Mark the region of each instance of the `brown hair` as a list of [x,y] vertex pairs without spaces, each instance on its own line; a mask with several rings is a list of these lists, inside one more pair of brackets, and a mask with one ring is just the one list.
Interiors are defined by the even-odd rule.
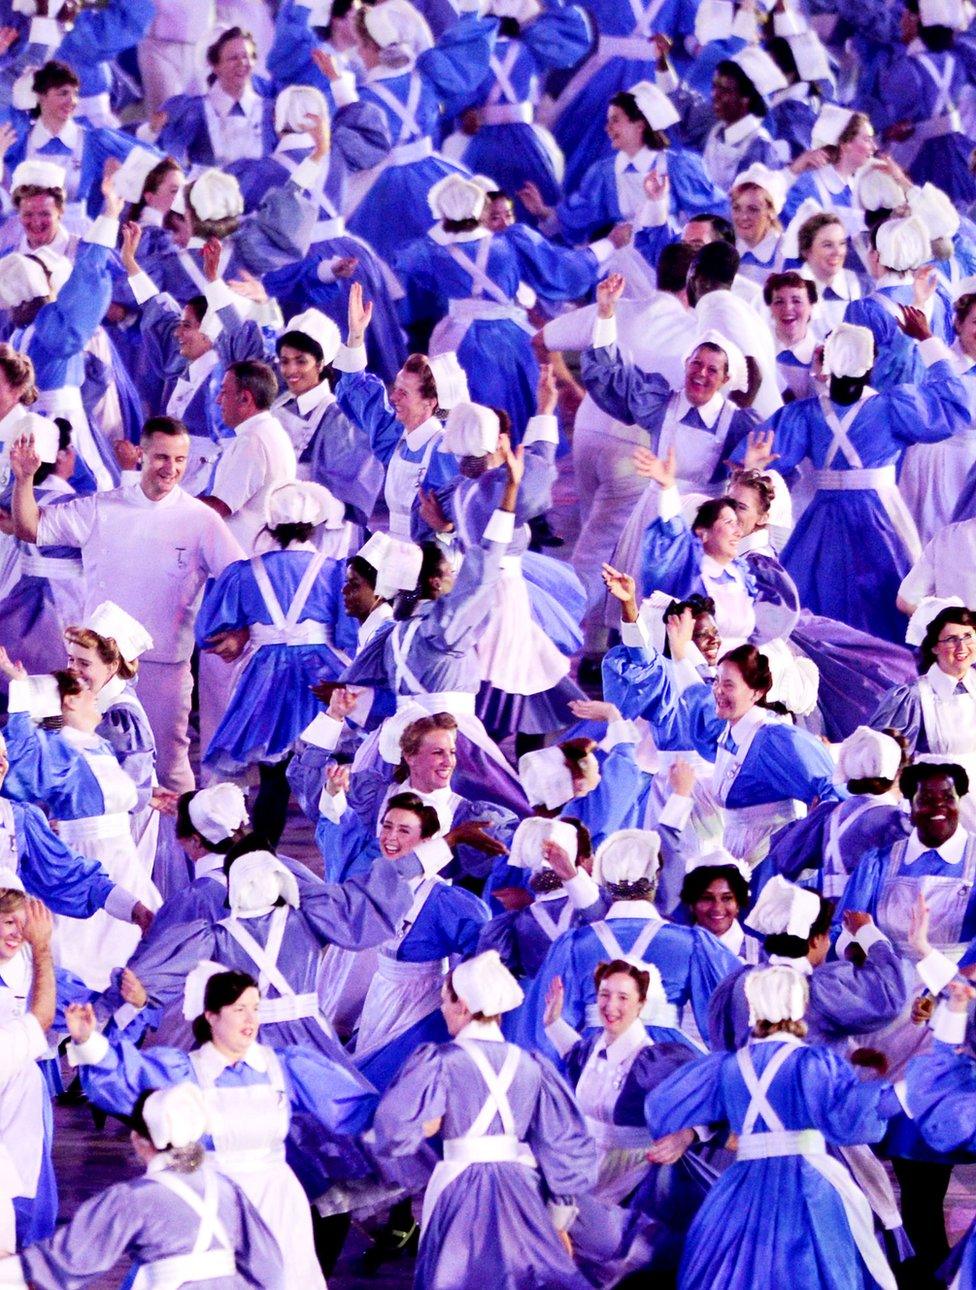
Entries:
[[430,366],[427,356],[419,353],[413,353],[408,356],[403,364],[403,371],[420,376],[419,393],[422,398],[434,401],[436,406],[438,399],[438,393],[433,371]]
[[764,702],[765,698],[773,684],[773,680],[768,660],[756,647],[750,644],[743,644],[725,653],[719,663],[728,662],[736,666],[747,686],[761,694],[760,705]]
[[0,916],[7,915],[26,906],[26,893],[18,888],[0,888]]
[[57,683],[60,698],[63,702],[65,697],[72,697],[82,693],[86,687],[74,673],[66,670],[59,670],[52,673]]
[[63,213],[66,200],[64,188],[53,186],[44,186],[36,184],[21,184],[13,192],[12,197],[15,207],[19,208],[21,201],[32,197],[49,196],[54,200],[59,211]]
[[788,1034],[801,1039],[807,1035],[808,1030],[807,1023],[801,1020],[784,1020],[777,1022],[772,1022],[760,1019],[752,1028],[752,1035],[757,1038],[764,1039],[778,1033]]
[[38,399],[38,392],[36,387],[34,366],[29,356],[18,351],[5,342],[0,344],[0,372],[14,389],[20,388],[19,402],[27,407]]
[[869,116],[863,112],[857,111],[852,113],[849,121],[840,135],[835,145],[824,145],[823,149],[832,165],[840,159],[841,145],[852,141],[865,125],[872,125]]
[[763,290],[763,299],[767,306],[772,305],[774,293],[778,290],[797,288],[803,288],[812,306],[818,299],[818,290],[815,283],[794,270],[788,270],[783,272],[771,274],[766,280]]
[[734,184],[730,192],[730,199],[734,199],[736,194],[752,191],[761,193],[766,200],[771,228],[778,232],[782,232],[782,224],[775,210],[772,198],[767,189],[752,180]]
[[614,975],[625,975],[634,981],[638,992],[638,999],[642,1004],[646,1001],[650,982],[650,973],[639,968],[634,964],[621,959],[601,962],[594,971],[594,983],[597,991],[604,980]]
[[232,41],[238,39],[243,39],[251,45],[252,50],[256,55],[256,42],[251,32],[239,26],[232,26],[220,34],[206,50],[207,63],[211,68],[215,68],[221,57],[224,47]]
[[976,292],[967,292],[957,298],[953,304],[954,320],[954,327],[957,333],[966,320],[970,313],[976,305]]
[[132,206],[129,218],[137,221],[141,215],[146,205],[145,199],[146,193],[155,194],[168,174],[177,172],[182,173],[182,168],[180,164],[174,157],[167,155],[159,161],[147,175],[143,185],[142,195]]
[[805,260],[811,249],[816,236],[822,229],[831,225],[837,225],[844,229],[843,223],[834,213],[823,211],[812,216],[802,224],[798,232],[798,252],[801,259]]
[[105,666],[116,668],[117,675],[122,679],[127,681],[135,677],[138,671],[138,659],[129,664],[121,655],[114,638],[103,636],[89,629],[70,625],[65,631],[65,639],[69,642],[94,651]]
[[458,731],[457,720],[450,713],[437,713],[419,718],[405,727],[400,739],[401,761],[393,777],[398,782],[403,782],[409,777],[409,769],[405,757],[413,757],[418,753],[426,736],[439,730]]
[[775,495],[775,491],[772,481],[769,476],[756,469],[750,469],[741,468],[733,471],[730,482],[733,487],[737,485],[748,488],[754,492],[757,497],[760,511],[765,516],[769,514]]

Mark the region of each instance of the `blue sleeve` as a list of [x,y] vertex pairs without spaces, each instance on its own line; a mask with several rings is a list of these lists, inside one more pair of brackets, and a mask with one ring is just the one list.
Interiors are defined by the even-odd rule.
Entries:
[[244,606],[244,595],[245,583],[249,580],[254,582],[249,560],[238,560],[228,565],[216,579],[208,584],[194,627],[195,640],[199,648],[203,648],[208,640],[219,632],[249,626],[251,619]]
[[615,189],[611,192],[612,170],[608,171],[606,161],[597,161],[585,173],[576,192],[567,195],[556,208],[560,229],[568,242],[575,244],[587,241],[600,229],[616,221],[619,215]]
[[[792,470],[810,455],[810,443],[809,422],[811,416],[821,416],[819,406],[815,400],[802,400],[784,406],[776,411],[766,424],[775,432],[774,447],[778,456],[777,469],[782,473]],[[732,460],[742,463],[747,447],[747,439],[743,438],[732,453]]]
[[355,424],[360,426],[368,433],[371,450],[384,466],[388,465],[403,434],[403,428],[389,402],[384,384],[378,377],[368,372],[344,373],[335,389],[336,399],[342,412]]
[[532,55],[540,67],[550,69],[571,68],[588,53],[592,40],[592,25],[583,7],[571,4],[553,4],[545,6],[539,16],[522,29],[520,37],[522,44]]
[[115,885],[98,861],[82,857],[74,853],[54,834],[40,810],[36,806],[14,804],[18,851],[18,871],[27,891],[40,899],[56,914],[77,918],[87,918],[102,908]]
[[376,836],[354,810],[347,808],[343,813],[339,823],[335,824],[323,815],[319,815],[315,831],[315,840],[324,861],[323,876],[326,882],[341,882],[347,878],[367,872],[380,853]]
[[700,1035],[707,1035],[709,1022],[709,1004],[714,991],[721,981],[740,969],[741,961],[705,929],[695,927],[691,929],[694,936],[694,946],[690,960],[688,985],[692,1009]]
[[869,913],[877,922],[877,907],[887,864],[890,858],[890,851],[875,848],[863,854],[858,861],[835,910],[832,931],[835,940],[843,928],[843,914],[849,910]]
[[109,248],[91,243],[82,243],[79,247],[73,270],[55,300],[44,306],[37,316],[31,350],[36,343],[53,356],[67,358],[79,353],[91,338],[108,308],[111,294],[111,280],[108,272]]
[[168,292],[159,292],[143,305],[139,329],[144,354],[152,371],[164,380],[177,378],[186,372],[187,362],[180,353],[176,336],[176,327],[181,315],[181,309],[176,300]]
[[110,743],[120,766],[135,784],[138,794],[135,810],[140,811],[147,807],[152,795],[156,754],[155,744],[151,729],[146,719],[140,720],[135,710],[124,704],[119,704],[104,713],[102,724],[102,736]]
[[667,169],[672,193],[671,202],[673,209],[687,219],[706,214],[726,215],[728,208],[728,199],[725,193],[708,178],[699,155],[688,149],[669,149],[667,153]]
[[448,114],[452,114],[456,106],[463,106],[472,84],[477,84],[488,72],[490,58],[497,35],[497,21],[492,18],[479,18],[471,13],[461,17],[456,24],[442,35],[434,47],[421,53],[416,61],[416,69],[434,88],[443,101]]
[[400,877],[393,863],[374,864],[365,872],[352,877],[341,883],[325,883],[317,893],[303,893],[300,911],[313,933],[325,943],[335,943],[345,948],[357,950],[381,944],[396,934],[400,921],[410,908],[412,901],[410,888]]
[[451,890],[451,899],[440,903],[438,912],[444,920],[448,940],[454,947],[454,952],[466,958],[478,953],[480,936],[484,927],[489,923],[491,916],[487,905],[473,893],[459,887]]
[[537,292],[552,300],[576,300],[588,294],[594,287],[600,268],[594,255],[589,249],[574,250],[559,246],[545,238],[535,230],[521,223],[515,223],[500,236],[515,250],[522,279]]
[[385,115],[376,104],[361,100],[357,100],[338,109],[332,121],[331,143],[332,151],[340,156],[350,172],[366,169],[377,164],[390,151],[391,141]]
[[722,1095],[721,1078],[724,1065],[729,1059],[727,1053],[715,1053],[684,1064],[648,1093],[645,1100],[645,1116],[648,1126],[655,1138],[700,1124],[726,1121],[726,1111]]
[[923,381],[917,385],[903,386],[891,390],[882,396],[885,400],[886,423],[895,437],[907,443],[940,441],[947,438],[969,424],[968,400],[965,387],[946,361],[938,361],[929,368]]
[[291,85],[306,85],[315,87],[323,93],[331,106],[334,102],[329,82],[312,60],[312,52],[321,45],[310,24],[311,10],[307,5],[294,4],[287,0],[279,9],[275,22],[274,38],[266,57],[267,69],[279,90]]
[[[51,732],[36,727],[27,713],[11,713],[5,730],[10,766],[3,786],[5,795],[16,801],[43,803],[56,794],[64,806],[69,799],[73,803],[78,796],[91,797],[92,774],[82,754],[59,736],[58,732]],[[91,814],[91,810],[81,809],[78,815]]]
[[948,1153],[963,1148],[970,1152],[976,1150],[976,1063],[968,1053],[959,1053],[949,1046],[936,1044],[932,1052],[914,1058],[909,1062],[904,1075],[907,1104],[914,1123],[928,1145],[940,1153]]
[[810,981],[811,1005],[817,1016],[818,1027],[829,1040],[878,1031],[895,1021],[901,1014],[907,1002],[907,991],[900,957],[889,943],[880,941],[872,944],[861,967],[844,959],[824,963],[812,975]]
[[922,728],[921,704],[917,684],[905,686],[894,686],[882,696],[876,709],[867,723],[874,730],[883,731],[887,729],[895,729],[908,740],[908,751],[913,754],[917,746]]
[[318,1050],[310,1047],[289,1046],[276,1051],[287,1076],[294,1110],[310,1113],[332,1134],[355,1135],[368,1129],[378,1103],[378,1094],[369,1082],[351,1066],[344,1065]]
[[603,697],[618,708],[624,718],[633,720],[664,707],[677,706],[677,698],[667,661],[651,646],[642,647],[618,645],[611,648],[605,655],[602,662]]
[[652,433],[651,444],[655,446],[672,392],[667,380],[661,373],[644,371],[635,365],[623,360],[616,345],[596,347],[591,346],[581,353],[581,376],[587,391],[601,409],[625,425],[635,423]]
[[141,1093],[188,1081],[195,1082],[188,1054],[174,1048],[160,1046],[142,1052],[127,1040],[118,1040],[110,1045],[108,1051],[99,1063],[78,1066],[84,1091],[91,1101],[106,1110],[123,1115],[130,1113]]
[[761,755],[771,778],[783,798],[794,798],[810,805],[815,797],[822,801],[836,800],[847,796],[846,791],[839,790],[833,781],[835,766],[826,747],[814,736],[790,726],[778,724],[766,725],[760,735],[762,742]]
[[153,19],[155,7],[151,0],[114,0],[102,8],[95,9],[87,7],[81,9],[73,25],[66,33],[57,53],[57,58],[76,68],[109,61],[137,45],[146,34]]
[[501,573],[501,562],[507,547],[501,543],[487,543],[487,550],[482,546],[471,548],[466,554],[454,586],[448,594],[435,601],[432,610],[422,619],[417,635],[428,644],[448,651],[459,652],[471,645],[476,634],[480,631]]

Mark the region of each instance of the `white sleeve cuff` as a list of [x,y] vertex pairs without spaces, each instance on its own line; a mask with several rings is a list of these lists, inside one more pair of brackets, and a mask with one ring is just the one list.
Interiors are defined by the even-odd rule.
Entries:
[[592,348],[601,348],[616,344],[618,334],[616,317],[605,318],[597,315],[594,321],[592,337]]
[[686,828],[691,816],[694,804],[693,797],[681,795],[672,791],[666,800],[659,814],[658,822],[680,834]]
[[931,1024],[931,1029],[934,1039],[941,1042],[955,1047],[961,1045],[965,1042],[967,1023],[967,1012],[952,1012],[944,1003],[940,1003],[937,1008]]
[[674,661],[673,668],[673,675],[679,692],[683,693],[687,690],[702,683],[702,679],[693,663],[686,657],[685,659]]
[[414,854],[421,865],[427,878],[436,875],[451,862],[453,855],[450,847],[443,837],[435,837],[421,841],[414,849]]
[[603,749],[608,751],[615,746],[622,744],[631,744],[636,745],[640,740],[639,732],[633,722],[621,717],[608,722],[606,734],[600,745]]
[[44,45],[57,46],[61,43],[62,33],[58,22],[55,18],[35,16],[30,23],[28,33],[28,43],[35,43]]
[[657,88],[666,94],[672,94],[680,85],[679,79],[670,62],[664,71],[658,70],[655,71],[655,81]]
[[562,1204],[550,1201],[547,1204],[548,1214],[557,1232],[562,1233],[568,1231],[579,1214],[578,1206],[574,1204]]
[[538,442],[558,445],[559,438],[557,417],[553,414],[537,414],[529,419],[522,441],[523,446],[527,447],[531,443]]
[[128,281],[130,289],[138,306],[144,304],[158,294],[158,289],[156,285],[146,272],[141,270],[135,274],[129,276]]
[[203,290],[203,294],[208,304],[208,310],[218,311],[229,306],[237,307],[241,300],[240,296],[236,295],[222,278],[212,282],[207,282]]
[[339,825],[342,817],[347,808],[347,799],[344,791],[335,795],[329,794],[327,781],[321,792],[319,802],[319,811],[320,817],[335,825]]
[[514,536],[515,518],[514,513],[500,510],[496,510],[492,513],[484,532],[484,541],[502,543],[508,546],[512,541]]
[[145,121],[138,126],[135,132],[135,137],[141,142],[147,143],[151,145],[155,145],[161,131],[153,129],[149,121]]
[[365,344],[351,347],[344,344],[340,348],[336,357],[333,362],[334,368],[342,372],[353,373],[365,371],[367,366],[367,358]]
[[932,336],[919,343],[919,353],[927,368],[939,361],[947,361],[952,362],[953,357],[951,352],[942,339],[937,336]]
[[121,1005],[112,1015],[112,1019],[116,1026],[119,1033],[125,1031],[141,1010],[133,1005],[126,1002]]
[[935,996],[939,995],[955,977],[957,973],[956,964],[937,949],[932,949],[927,955],[916,964],[918,975],[928,991]]
[[93,222],[83,236],[82,240],[88,243],[102,246],[114,250],[118,242],[119,230],[119,219],[105,215],[100,215]]
[[12,715],[16,713],[29,713],[31,709],[32,686],[29,679],[15,679],[9,681],[8,696],[8,713]]
[[333,751],[338,745],[344,724],[325,712],[320,712],[302,732],[300,737],[305,742],[326,751]]
[[739,9],[736,13],[732,27],[732,36],[743,39],[748,44],[758,43],[758,23],[754,13],[744,9]]
[[681,496],[676,485],[672,485],[666,488],[662,488],[657,484],[659,491],[659,506],[658,513],[662,522],[668,522],[679,517],[682,513],[681,506]]
[[110,916],[124,922],[131,922],[133,910],[137,902],[137,898],[123,887],[115,885],[109,893],[104,906],[104,911]]
[[316,271],[316,275],[319,281],[325,284],[335,282],[336,278],[334,266],[338,263],[341,257],[332,257],[331,259],[319,261]]
[[602,266],[613,254],[616,249],[609,238],[600,238],[595,241],[590,243],[588,248],[593,254],[596,259],[598,266]]
[[291,177],[294,184],[299,188],[316,195],[322,191],[324,175],[324,168],[323,163],[308,156],[297,166]]
[[564,1018],[561,1016],[545,1028],[546,1035],[561,1058],[565,1056],[579,1040],[580,1036]]
[[621,622],[620,627],[621,641],[623,645],[637,648],[650,646],[650,636],[648,628],[643,619],[639,617],[636,622]]
[[582,869],[578,869],[573,878],[564,881],[562,887],[574,909],[580,910],[585,909],[596,903],[600,897],[600,890],[598,885],[591,875]]
[[850,945],[854,943],[854,939],[850,933],[846,929],[842,929],[835,943],[834,950],[837,959],[843,961],[846,950]]
[[80,1045],[72,1041],[67,1048],[67,1056],[69,1064],[73,1067],[81,1065],[96,1065],[101,1063],[109,1051],[110,1046],[104,1035],[100,1032],[94,1030],[90,1037]]
[[[890,944],[888,938],[878,926],[872,922],[861,926],[853,939],[867,954],[873,945],[880,943]],[[955,973],[955,968],[953,968],[953,976]]]
[[344,71],[338,79],[330,82],[330,87],[337,109],[358,101],[358,94],[354,74],[350,71]]

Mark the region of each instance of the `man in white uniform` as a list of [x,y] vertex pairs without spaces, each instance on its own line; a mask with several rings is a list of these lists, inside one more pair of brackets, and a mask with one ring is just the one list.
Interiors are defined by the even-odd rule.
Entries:
[[933,536],[925,545],[918,559],[903,580],[899,588],[897,600],[898,608],[910,616],[924,597],[935,596],[942,598],[957,596],[966,607],[976,606],[976,519],[969,519],[947,525]]
[[194,788],[187,730],[192,690],[190,662],[194,644],[193,627],[204,583],[234,561],[244,558],[244,553],[220,516],[178,487],[188,460],[189,437],[182,423],[166,416],[147,420],[141,438],[142,462],[139,482],[41,509],[34,498],[33,480],[40,463],[31,435],[20,439],[11,448],[11,467],[15,477],[12,505],[16,537],[40,545],[73,546],[81,549],[87,611],[110,599],[143,624],[153,637],[154,647],[140,658],[138,694],[149,718],[157,744],[157,773],[163,786],[180,793]]

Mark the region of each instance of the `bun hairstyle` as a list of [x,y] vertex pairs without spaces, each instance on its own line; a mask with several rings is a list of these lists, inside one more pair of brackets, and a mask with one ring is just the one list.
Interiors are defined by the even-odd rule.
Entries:
[[[178,1174],[193,1174],[204,1164],[206,1157],[206,1149],[202,1142],[197,1141],[184,1146],[163,1148],[168,1159],[168,1167]],[[160,1090],[149,1089],[140,1093],[126,1121],[133,1132],[152,1144],[152,1136],[145,1119],[144,1108],[147,1100]]]
[[258,989],[258,983],[250,974],[234,969],[211,976],[206,985],[204,993],[204,1013],[195,1018],[192,1024],[193,1036],[199,1046],[212,1040],[212,1030],[209,1022],[206,1018],[206,1013],[217,1014],[225,1007],[237,1002],[246,990],[250,988]]
[[597,991],[603,981],[614,975],[625,975],[635,982],[637,988],[640,1004],[646,1003],[650,981],[650,972],[641,969],[632,963],[621,959],[615,959],[610,961],[601,962],[594,971],[594,983]]
[[19,403],[26,407],[36,402],[39,396],[35,381],[35,370],[31,359],[26,355],[16,350],[7,343],[0,343],[0,371],[11,387],[20,391],[18,398]]
[[439,818],[435,809],[423,802],[421,798],[414,793],[408,791],[399,793],[390,797],[383,808],[383,816],[388,810],[395,809],[407,811],[417,816],[421,827],[421,839],[425,840],[436,836],[440,829]]
[[759,704],[764,707],[766,696],[773,687],[773,679],[768,659],[752,644],[742,644],[724,654],[719,663],[729,662],[736,666],[747,686],[760,694]]
[[768,516],[775,498],[775,490],[772,479],[757,469],[749,469],[741,468],[734,471],[730,481],[733,486],[737,485],[748,488],[755,493],[760,511],[763,516]]

